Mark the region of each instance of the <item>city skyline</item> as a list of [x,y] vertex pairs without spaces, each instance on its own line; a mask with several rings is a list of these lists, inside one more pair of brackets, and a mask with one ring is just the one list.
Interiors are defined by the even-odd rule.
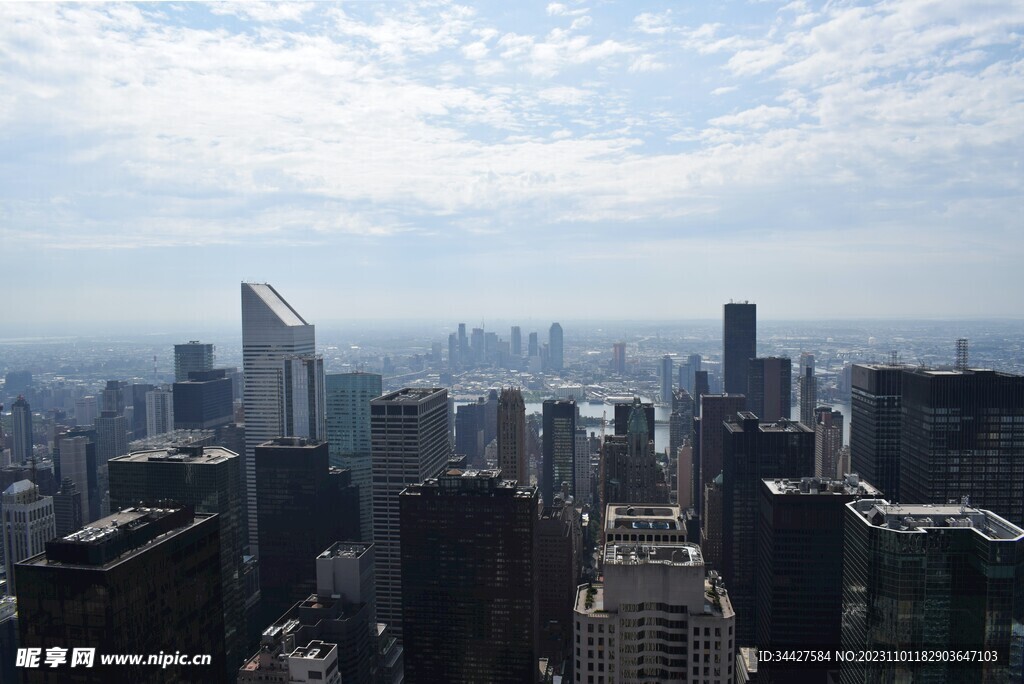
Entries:
[[[582,290],[609,274],[669,291],[676,285],[673,265],[687,263],[692,287],[684,299],[635,298],[624,288],[598,291],[604,316],[655,319],[714,318],[721,302],[749,297],[761,304],[761,319],[1002,317],[1024,309],[1015,269],[1023,254],[1015,223],[1022,176],[1020,8],[1010,4],[750,2],[703,6],[543,3],[468,6],[434,3],[109,5],[5,4],[0,9],[0,85],[9,96],[0,116],[5,163],[0,168],[0,224],[10,319],[27,328],[94,322],[218,322],[235,308],[234,283],[271,280],[317,323],[377,317],[458,318],[458,312],[565,321],[566,307],[547,294],[553,276]],[[413,294],[380,282],[388,271],[399,271],[422,284]],[[167,264],[165,277],[135,278],[132,271]],[[338,296],[323,297],[327,273]],[[807,296],[812,281],[828,295]]]

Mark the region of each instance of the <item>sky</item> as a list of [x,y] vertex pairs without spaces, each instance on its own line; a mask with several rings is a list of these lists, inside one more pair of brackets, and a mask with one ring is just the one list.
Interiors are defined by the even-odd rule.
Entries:
[[0,276],[4,285],[0,329],[111,322],[230,322],[240,319],[239,281],[271,282],[308,320],[538,318],[670,319],[717,318],[726,300],[752,300],[762,319],[1024,317],[1024,192],[1024,1],[851,1],[567,2],[435,2],[60,4],[0,3]]

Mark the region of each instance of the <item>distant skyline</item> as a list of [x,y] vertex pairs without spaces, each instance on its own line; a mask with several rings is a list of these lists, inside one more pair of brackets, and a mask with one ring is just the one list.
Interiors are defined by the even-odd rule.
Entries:
[[1020,3],[905,0],[878,3],[739,1],[715,3],[488,2],[128,4],[0,4],[0,270],[5,283],[0,338],[130,321],[170,329],[240,324],[239,281],[268,281],[317,328],[351,320],[466,320],[554,321],[719,319],[729,299],[757,302],[759,320],[966,319],[1024,317],[1020,213],[1024,174],[1024,9]]

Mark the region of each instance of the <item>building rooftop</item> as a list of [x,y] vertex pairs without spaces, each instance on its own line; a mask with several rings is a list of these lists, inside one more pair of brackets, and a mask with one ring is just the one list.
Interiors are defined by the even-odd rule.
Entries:
[[445,391],[444,388],[404,388],[397,391],[388,393],[372,400],[372,403],[418,403],[436,394],[436,393]]
[[322,559],[331,558],[360,558],[372,547],[372,543],[352,542],[335,542],[317,557]]
[[605,530],[610,531],[619,529],[684,530],[682,509],[678,505],[662,504],[617,504],[613,503],[606,506]]
[[308,645],[294,649],[289,655],[290,660],[298,658],[316,660],[325,660],[331,656],[331,651],[338,647],[334,644],[328,643],[318,640],[311,640]]
[[843,480],[834,480],[827,478],[814,477],[792,478],[771,478],[763,479],[764,484],[772,494],[781,495],[792,495],[801,494],[806,495],[825,494],[858,495],[877,498],[882,496],[882,492],[869,483],[860,479],[857,474],[847,474]]
[[319,446],[322,442],[315,440],[302,437],[278,437],[259,444],[257,448],[273,448],[277,447],[300,448],[314,448]]
[[576,612],[589,615],[596,617],[604,617],[609,619],[613,616],[604,610],[604,585],[599,583],[589,585],[585,584],[578,587],[577,591],[575,607]]
[[237,454],[223,447],[197,446],[174,446],[170,447],[140,451],[111,459],[111,461],[128,462],[162,462],[200,464],[218,464],[233,458],[238,458]]
[[288,326],[303,326],[308,324],[277,292],[271,285],[263,283],[243,283],[252,292],[279,318],[282,323]]
[[605,545],[604,564],[629,565],[652,564],[656,563],[683,566],[703,566],[704,562],[699,545],[684,542],[674,543],[638,544],[628,543],[609,543]]
[[400,494],[405,495],[418,495],[427,491],[437,491],[467,493],[480,493],[490,491],[513,491],[515,496],[530,497],[536,493],[536,487],[518,484],[516,480],[505,479],[501,477],[501,470],[462,468],[449,466],[439,477],[427,479],[420,483],[408,487]]
[[847,504],[847,508],[855,512],[866,524],[902,533],[923,534],[929,529],[944,528],[969,528],[991,541],[1015,541],[1024,539],[1024,530],[990,511],[971,507],[966,500],[960,504],[890,504],[886,499],[861,499]]
[[23,479],[12,484],[3,491],[3,496],[13,496],[30,492],[35,490],[36,485],[31,480]]

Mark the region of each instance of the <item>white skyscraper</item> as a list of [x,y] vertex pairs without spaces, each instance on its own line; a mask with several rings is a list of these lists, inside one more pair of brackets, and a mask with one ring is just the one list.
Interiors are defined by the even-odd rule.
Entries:
[[244,388],[243,393],[246,444],[244,466],[247,503],[248,533],[251,553],[258,554],[257,513],[255,471],[255,447],[263,442],[286,435],[284,361],[291,358],[312,356],[315,351],[315,327],[309,324],[268,284],[241,283]]
[[13,564],[45,551],[45,542],[52,540],[56,535],[54,510],[52,497],[39,495],[37,486],[29,480],[21,480],[9,486],[2,494],[2,525],[4,557],[8,571],[8,593],[15,595]]
[[146,393],[146,414],[147,436],[151,437],[173,431],[174,426],[173,396],[171,391],[164,389],[157,389]]

